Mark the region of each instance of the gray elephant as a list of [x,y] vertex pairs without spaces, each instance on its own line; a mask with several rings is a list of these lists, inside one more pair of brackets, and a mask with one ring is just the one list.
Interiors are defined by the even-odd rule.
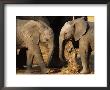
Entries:
[[27,20],[23,20],[17,19],[16,21],[17,25],[16,23],[17,30],[15,31],[17,31],[16,36],[17,34],[16,44],[16,48],[19,49],[23,48],[27,48],[27,68],[26,72],[30,73],[31,71],[32,63],[33,59],[38,60],[38,62],[41,68],[41,73],[47,73],[47,69],[45,64],[43,58],[40,48],[39,44],[42,43],[46,45],[47,45],[48,49],[49,47],[48,62],[50,61],[53,53],[54,43],[54,36],[53,31],[47,24],[40,20],[41,21]]
[[74,42],[79,40],[79,51],[81,58],[82,66],[83,68],[81,72],[79,73],[83,73],[87,74],[85,73],[90,73],[89,62],[90,55],[91,51],[94,51],[94,23],[92,22],[85,21],[83,17],[81,18],[80,18],[70,21],[66,22],[62,28],[60,32],[59,41],[59,56],[60,60],[64,62],[64,54],[63,56],[64,50],[64,42],[68,40],[72,39],[74,45]]

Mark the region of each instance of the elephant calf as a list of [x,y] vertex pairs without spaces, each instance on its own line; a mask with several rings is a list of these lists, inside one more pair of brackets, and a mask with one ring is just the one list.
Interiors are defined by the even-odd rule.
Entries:
[[53,31],[47,24],[40,20],[36,21],[32,20],[23,20],[17,19],[16,21],[17,25],[16,23],[17,27],[16,25],[17,28],[16,29],[17,34],[16,32],[17,37],[16,42],[17,40],[16,44],[16,48],[19,49],[23,48],[27,48],[27,68],[26,72],[30,73],[31,71],[32,63],[33,59],[38,60],[38,62],[41,68],[41,73],[47,73],[47,71],[43,58],[40,48],[39,44],[42,43],[46,44],[48,46],[49,50],[48,58],[48,62],[50,61],[53,53],[54,43],[54,36]]
[[60,32],[59,41],[59,56],[60,60],[64,61],[63,55],[64,49],[63,51],[64,47],[63,49],[64,45],[64,41],[72,39],[73,41],[73,45],[74,43],[74,41],[78,41],[79,39],[79,51],[81,58],[83,68],[81,72],[79,73],[90,73],[89,64],[89,59],[91,51],[92,50],[93,52],[94,48],[94,24],[93,22],[89,22],[85,21],[83,17],[81,18],[80,18],[70,21],[66,22],[62,28]]

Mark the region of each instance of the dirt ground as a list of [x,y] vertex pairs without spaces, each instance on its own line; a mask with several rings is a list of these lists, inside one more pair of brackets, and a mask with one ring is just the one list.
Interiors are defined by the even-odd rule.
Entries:
[[[79,74],[79,72],[82,68],[80,57],[79,53],[79,49],[74,49],[72,44],[73,43],[69,41],[66,45],[65,47],[64,54],[65,57],[68,63],[67,66],[59,69],[57,68],[48,68],[48,72],[50,72],[47,74]],[[48,53],[46,53],[50,50],[49,49],[42,45],[40,45],[41,50],[43,57],[45,63],[47,63],[47,61]],[[40,74],[40,68],[37,64],[37,60],[35,60],[33,61],[32,74]],[[90,66],[91,74],[95,73],[94,72],[94,52],[92,52],[90,59]],[[19,74],[25,74],[26,67],[20,69],[18,68],[16,69],[16,73]]]

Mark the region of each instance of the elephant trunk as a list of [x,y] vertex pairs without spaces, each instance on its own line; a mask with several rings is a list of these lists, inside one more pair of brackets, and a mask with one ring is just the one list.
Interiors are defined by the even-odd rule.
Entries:
[[59,41],[59,57],[62,62],[64,62],[63,59],[63,53],[64,49],[63,51],[64,47],[63,49],[64,36],[61,36],[60,34]]
[[49,50],[48,59],[48,66],[50,62],[51,62],[53,54],[54,48],[54,39],[52,37],[48,45]]

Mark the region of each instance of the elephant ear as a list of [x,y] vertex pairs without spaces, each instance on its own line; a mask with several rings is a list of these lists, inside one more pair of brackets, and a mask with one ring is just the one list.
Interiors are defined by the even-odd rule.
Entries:
[[[26,40],[27,39],[28,42],[29,40],[28,44],[29,43],[39,44],[39,39],[40,37],[38,29],[39,29],[37,24],[36,21],[30,20],[24,25],[23,29],[24,29],[27,36]],[[33,42],[30,42],[31,41]]]
[[75,41],[79,40],[86,32],[87,26],[87,24],[83,17],[82,18],[76,19],[74,22],[75,29],[74,34]]
[[40,38],[39,32],[34,31],[36,32],[33,34],[33,40],[32,40],[35,44],[39,44]]

